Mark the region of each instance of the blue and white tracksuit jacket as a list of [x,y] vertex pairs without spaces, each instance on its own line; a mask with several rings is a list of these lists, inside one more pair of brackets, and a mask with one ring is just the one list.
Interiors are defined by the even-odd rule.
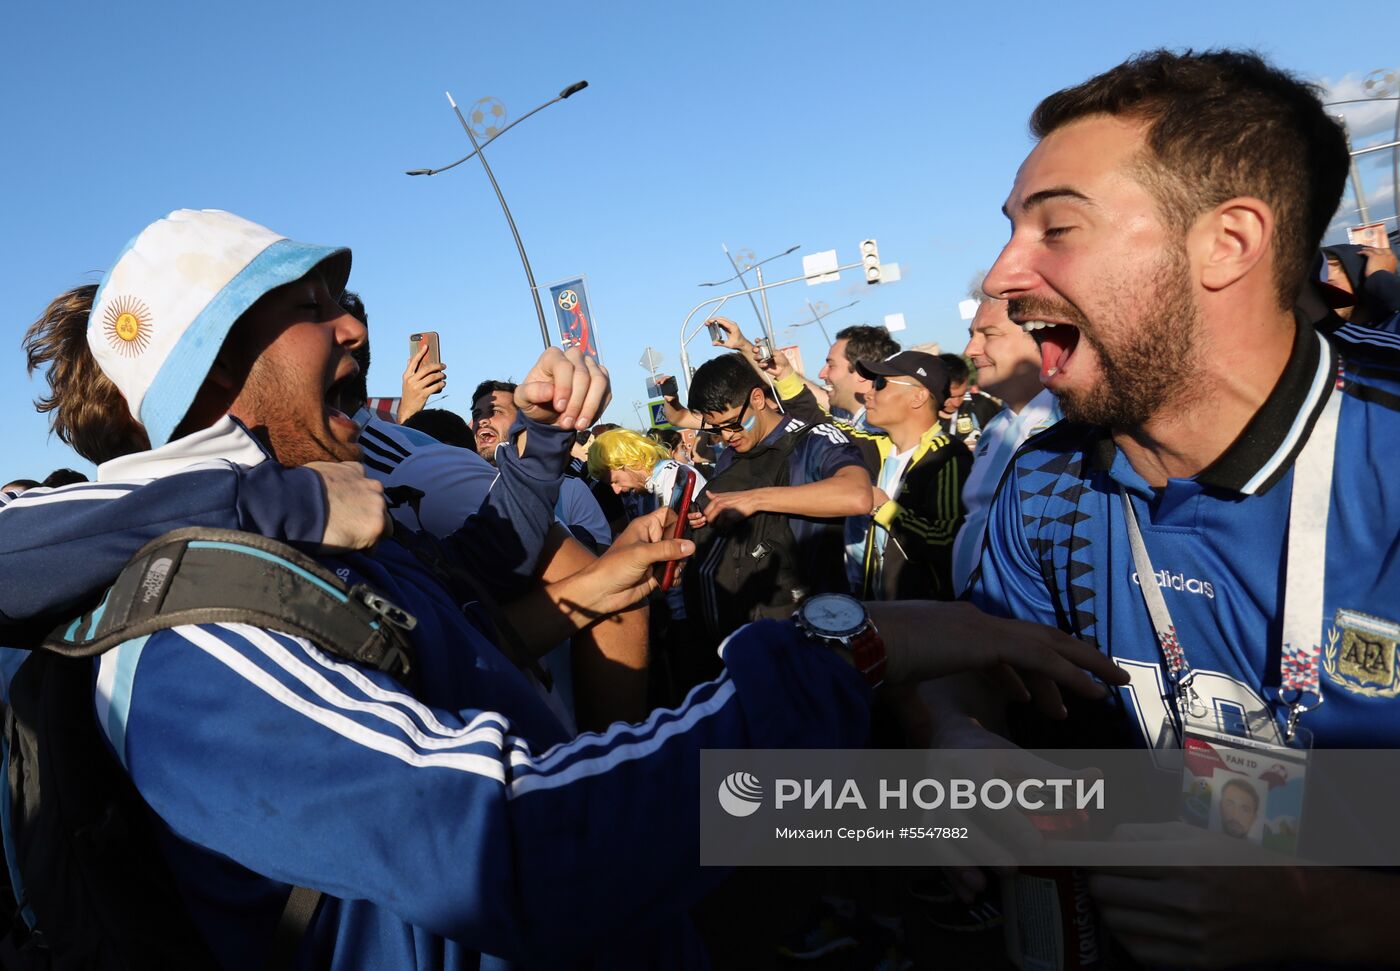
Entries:
[[[332,658],[303,639],[239,624],[180,627],[126,643],[94,664],[94,712],[110,746],[157,817],[162,848],[195,920],[226,968],[261,965],[290,884],[309,886],[327,894],[302,946],[301,966],[338,968],[619,967],[687,967],[703,962],[676,917],[723,875],[698,868],[699,760],[702,748],[849,746],[865,741],[869,692],[848,664],[803,642],[788,623],[751,624],[725,644],[726,674],[695,689],[682,707],[571,740],[528,682],[410,552],[390,542],[374,553],[322,559],[348,580],[368,582],[419,619],[412,637],[422,688],[413,696],[386,675]],[[109,579],[142,541],[205,516],[204,525],[227,526],[226,509],[239,510],[239,527],[290,525],[317,539],[324,514],[312,501],[274,513],[249,509],[276,494],[267,481],[299,482],[296,470],[211,468],[179,476],[181,489],[163,492],[165,468],[134,455],[126,470],[154,478],[136,500],[114,484],[106,502],[21,497],[0,510],[0,584],[10,618],[39,601],[61,603],[95,573]],[[44,535],[56,536],[63,552],[52,554]],[[15,589],[48,585],[48,595]]]

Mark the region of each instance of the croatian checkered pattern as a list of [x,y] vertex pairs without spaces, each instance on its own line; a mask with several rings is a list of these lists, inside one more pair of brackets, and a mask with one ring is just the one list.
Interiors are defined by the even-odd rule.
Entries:
[[1315,645],[1296,647],[1290,643],[1284,645],[1281,666],[1282,670],[1281,687],[1284,691],[1291,691],[1319,693],[1319,669],[1318,660],[1320,649]]
[[1164,634],[1159,634],[1159,642],[1170,671],[1174,679],[1178,679],[1185,670],[1187,665],[1184,653],[1177,637],[1175,625],[1170,625]]

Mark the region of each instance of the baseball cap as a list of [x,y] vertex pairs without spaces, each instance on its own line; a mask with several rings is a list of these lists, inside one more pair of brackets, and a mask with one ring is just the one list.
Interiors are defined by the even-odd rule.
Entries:
[[949,380],[946,367],[938,357],[924,352],[910,350],[899,352],[879,362],[858,362],[855,369],[864,377],[872,380],[878,376],[911,378],[927,389],[937,402],[941,403],[948,396]]
[[121,390],[133,417],[145,427],[153,448],[166,444],[189,409],[231,327],[261,296],[322,266],[330,292],[339,295],[348,279],[352,257],[349,249],[296,242],[239,216],[224,211],[181,209],[149,225],[126,245],[99,287],[89,319],[87,342],[101,370]]

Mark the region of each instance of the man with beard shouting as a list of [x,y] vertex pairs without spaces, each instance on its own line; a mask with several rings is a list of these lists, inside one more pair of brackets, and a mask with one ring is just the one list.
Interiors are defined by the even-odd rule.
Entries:
[[[1020,168],[1004,208],[1013,233],[983,285],[1039,343],[1042,383],[1059,397],[1066,421],[1030,441],[1015,457],[990,510],[985,550],[968,595],[986,610],[1059,627],[1111,653],[1133,676],[1112,702],[1077,707],[1059,738],[1044,724],[1022,724],[1015,740],[1040,747],[1176,746],[1186,711],[1257,744],[1293,744],[1300,723],[1320,748],[1400,746],[1396,645],[1400,642],[1400,559],[1392,555],[1400,498],[1400,412],[1400,344],[1325,340],[1291,309],[1341,194],[1348,167],[1347,141],[1311,88],[1249,53],[1155,51],[1045,99],[1031,117],[1038,143]],[[1387,962],[1395,959],[1387,917],[1400,877],[1341,869],[1171,868],[1098,872],[1090,883],[1104,923],[1137,960],[1150,965],[1213,966],[1276,961]],[[1362,615],[1383,647],[1371,672],[1321,646],[1345,636]],[[983,728],[934,705],[943,745],[990,744]]]

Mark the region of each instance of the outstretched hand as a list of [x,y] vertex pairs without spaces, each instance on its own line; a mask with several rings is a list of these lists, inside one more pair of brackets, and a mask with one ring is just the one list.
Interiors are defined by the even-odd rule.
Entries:
[[724,337],[718,341],[712,340],[714,346],[721,346],[731,350],[746,350],[752,347],[751,343],[741,332],[738,324],[731,319],[723,317],[711,317],[705,324],[717,324],[724,333]]
[[661,396],[664,415],[669,423],[678,428],[700,429],[703,424],[700,417],[681,405],[678,396],[663,395]]
[[653,566],[672,560],[683,560],[694,552],[694,545],[690,540],[670,538],[676,521],[675,513],[666,506],[631,521],[604,554],[582,571],[587,578],[587,593],[579,601],[599,617],[625,609],[640,601],[660,586],[653,575]]
[[398,422],[402,423],[423,409],[429,397],[444,390],[446,383],[446,365],[442,363],[429,363],[426,359],[431,346],[425,341],[419,352],[410,361],[402,377],[402,388],[400,402],[396,415]]
[[515,404],[526,416],[536,421],[569,429],[590,427],[607,406],[611,399],[608,370],[575,347],[565,351],[551,347],[543,353],[513,393]]
[[1060,692],[1061,686],[1090,699],[1104,698],[1108,690],[1090,674],[1111,685],[1127,685],[1130,675],[1092,645],[1077,640],[1057,630],[1034,623],[993,617],[966,603],[938,603],[907,601],[868,604],[868,609],[885,642],[888,655],[887,679],[893,682],[919,681],[972,670],[999,670],[1010,677],[1013,693],[1033,702],[1052,719],[1067,716]]

